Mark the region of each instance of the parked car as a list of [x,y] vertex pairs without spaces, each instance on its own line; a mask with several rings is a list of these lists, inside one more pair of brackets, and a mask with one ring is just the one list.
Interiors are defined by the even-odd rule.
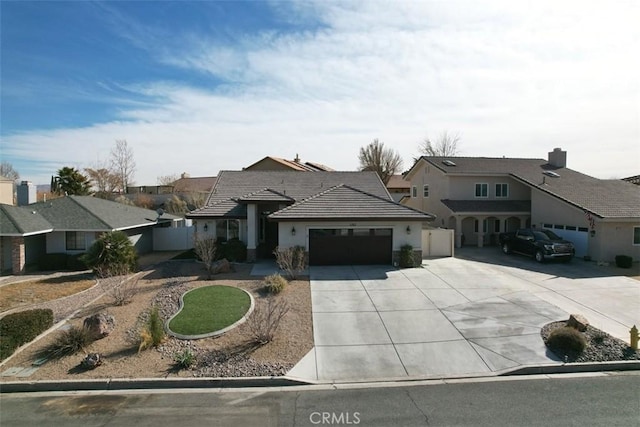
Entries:
[[551,231],[544,229],[520,229],[513,233],[502,233],[499,237],[502,250],[506,255],[513,252],[534,257],[536,261],[543,262],[548,259],[560,259],[567,262],[571,260],[575,253],[575,248],[572,242],[563,239]]

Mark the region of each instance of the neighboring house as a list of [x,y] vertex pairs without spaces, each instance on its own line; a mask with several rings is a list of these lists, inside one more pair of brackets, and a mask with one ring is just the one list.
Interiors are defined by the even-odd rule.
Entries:
[[297,154],[295,160],[288,160],[276,157],[268,156],[245,168],[242,170],[251,171],[279,170],[286,171],[311,171],[315,172],[320,171],[329,172],[334,170],[322,164],[311,162],[302,162]]
[[137,194],[158,195],[162,195],[169,194],[173,193],[173,185],[153,185],[151,186],[127,186],[126,194]]
[[402,202],[404,198],[410,196],[410,187],[411,185],[409,181],[405,180],[403,175],[392,175],[388,182],[386,186],[390,194],[394,201],[398,202]]
[[637,176],[633,176],[621,179],[624,181],[629,182],[636,185],[640,185],[640,175],[635,175]]
[[548,228],[577,245],[577,256],[588,256],[595,260],[612,261],[617,254],[631,255],[637,261],[640,257],[640,189],[633,184],[619,180],[603,180],[591,177],[566,167],[566,151],[557,148],[550,152],[547,160],[538,159],[453,157],[422,157],[405,176],[411,183],[411,197],[405,201],[407,206],[436,214],[439,219],[437,225],[455,230],[457,248],[464,244],[481,246],[497,242],[498,234],[522,227]]
[[247,244],[248,260],[271,257],[275,247],[304,246],[311,265],[334,264],[389,264],[397,262],[402,245],[411,245],[417,256],[421,255],[421,232],[423,223],[435,219],[432,215],[395,203],[376,172],[327,172],[301,173],[294,171],[221,171],[205,207],[188,213],[187,218],[193,219],[197,235],[214,237],[220,240],[238,238]]
[[103,232],[119,230],[127,234],[139,254],[150,252],[153,248],[153,227],[169,226],[182,219],[168,214],[159,215],[156,211],[139,208],[88,196],[67,196],[48,201],[17,207],[0,204],[0,269],[5,270],[12,270],[14,275],[24,273],[25,265],[35,263],[41,255],[49,253],[60,253],[75,254],[84,253]]
[[141,186],[130,186],[127,190],[126,198],[137,204],[144,202],[149,203],[154,209],[166,207],[165,203],[175,195],[184,200],[191,205],[202,205],[208,196],[216,181],[216,177],[191,177],[186,173],[182,173],[180,178],[169,185]]
[[9,178],[0,175],[0,203],[4,204],[13,205],[14,203],[14,181]]

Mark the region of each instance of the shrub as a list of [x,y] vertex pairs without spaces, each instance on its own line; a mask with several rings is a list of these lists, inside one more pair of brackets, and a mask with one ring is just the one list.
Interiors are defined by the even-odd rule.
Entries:
[[283,291],[288,283],[286,279],[279,274],[276,273],[265,277],[265,282],[267,291],[272,294],[277,294]]
[[246,261],[247,257],[247,247],[240,239],[234,238],[225,242],[221,241],[219,242],[217,251],[218,253],[217,259],[221,259],[225,258],[232,262],[242,262]]
[[194,252],[198,259],[202,261],[205,266],[208,275],[208,279],[211,279],[213,263],[215,259],[218,246],[215,238],[205,238],[199,239],[197,233],[194,237]]
[[165,338],[165,332],[162,320],[160,316],[158,307],[154,306],[151,310],[145,326],[140,334],[140,342],[139,351],[152,347],[154,347],[162,343]]
[[65,270],[67,267],[67,253],[49,253],[41,256],[38,260],[38,269],[41,271],[54,271]]
[[189,348],[185,348],[182,352],[177,352],[174,356],[174,360],[177,367],[181,369],[187,369],[194,365],[196,358],[194,353]]
[[276,261],[279,268],[285,271],[291,280],[293,280],[306,269],[306,265],[305,248],[301,246],[297,246],[293,247],[285,248],[276,247],[273,253],[276,257]]
[[278,328],[281,319],[285,316],[289,309],[289,307],[285,301],[281,299],[277,299],[273,297],[268,297],[266,303],[258,304],[247,321],[248,326],[254,340],[258,344],[263,345],[272,341]]
[[137,255],[135,249],[126,234],[120,231],[113,231],[102,234],[98,240],[96,240],[87,253],[80,259],[100,277],[108,277],[127,274],[136,270],[137,266]]
[[53,326],[53,311],[49,309],[35,309],[9,314],[0,320],[0,359],[4,359],[12,354],[20,346],[31,341],[43,332]]
[[632,257],[624,255],[617,255],[615,258],[616,265],[621,268],[630,268],[632,267],[633,259]]
[[101,280],[100,285],[107,295],[113,299],[114,305],[119,306],[125,305],[129,303],[137,292],[139,280],[140,279],[139,275],[133,275],[129,277],[116,278],[109,280]]
[[400,257],[399,261],[400,267],[404,268],[408,268],[415,267],[416,263],[414,257],[413,247],[408,244],[401,246],[400,253]]
[[551,332],[547,340],[546,344],[551,350],[560,355],[567,356],[576,356],[583,352],[587,344],[586,340],[582,333],[571,327],[566,326],[555,329]]
[[82,271],[87,270],[87,266],[82,260],[85,254],[77,254],[73,255],[68,255],[66,259],[66,269],[72,271]]
[[60,331],[56,337],[54,342],[49,345],[45,350],[45,354],[55,358],[59,358],[68,355],[74,354],[80,351],[84,351],[86,347],[94,341],[91,332],[86,327],[71,326],[69,329]]

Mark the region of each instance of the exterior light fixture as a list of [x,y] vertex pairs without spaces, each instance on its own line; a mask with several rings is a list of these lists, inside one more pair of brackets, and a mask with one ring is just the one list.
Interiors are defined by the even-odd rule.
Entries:
[[411,230],[410,226],[407,226],[406,231],[407,234],[411,234]]
[[292,227],[291,232],[291,233],[294,237],[296,235],[296,231],[295,227]]
[[205,233],[206,232],[208,231],[208,225],[209,224],[205,223],[203,228]]

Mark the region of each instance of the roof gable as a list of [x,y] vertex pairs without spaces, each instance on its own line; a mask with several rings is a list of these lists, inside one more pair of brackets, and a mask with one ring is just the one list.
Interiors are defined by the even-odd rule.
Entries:
[[378,219],[387,220],[400,220],[423,221],[434,220],[434,216],[400,204],[386,198],[380,197],[346,185],[340,184],[297,203],[269,215],[269,219],[276,220],[311,220],[315,219],[322,220],[374,220]]

